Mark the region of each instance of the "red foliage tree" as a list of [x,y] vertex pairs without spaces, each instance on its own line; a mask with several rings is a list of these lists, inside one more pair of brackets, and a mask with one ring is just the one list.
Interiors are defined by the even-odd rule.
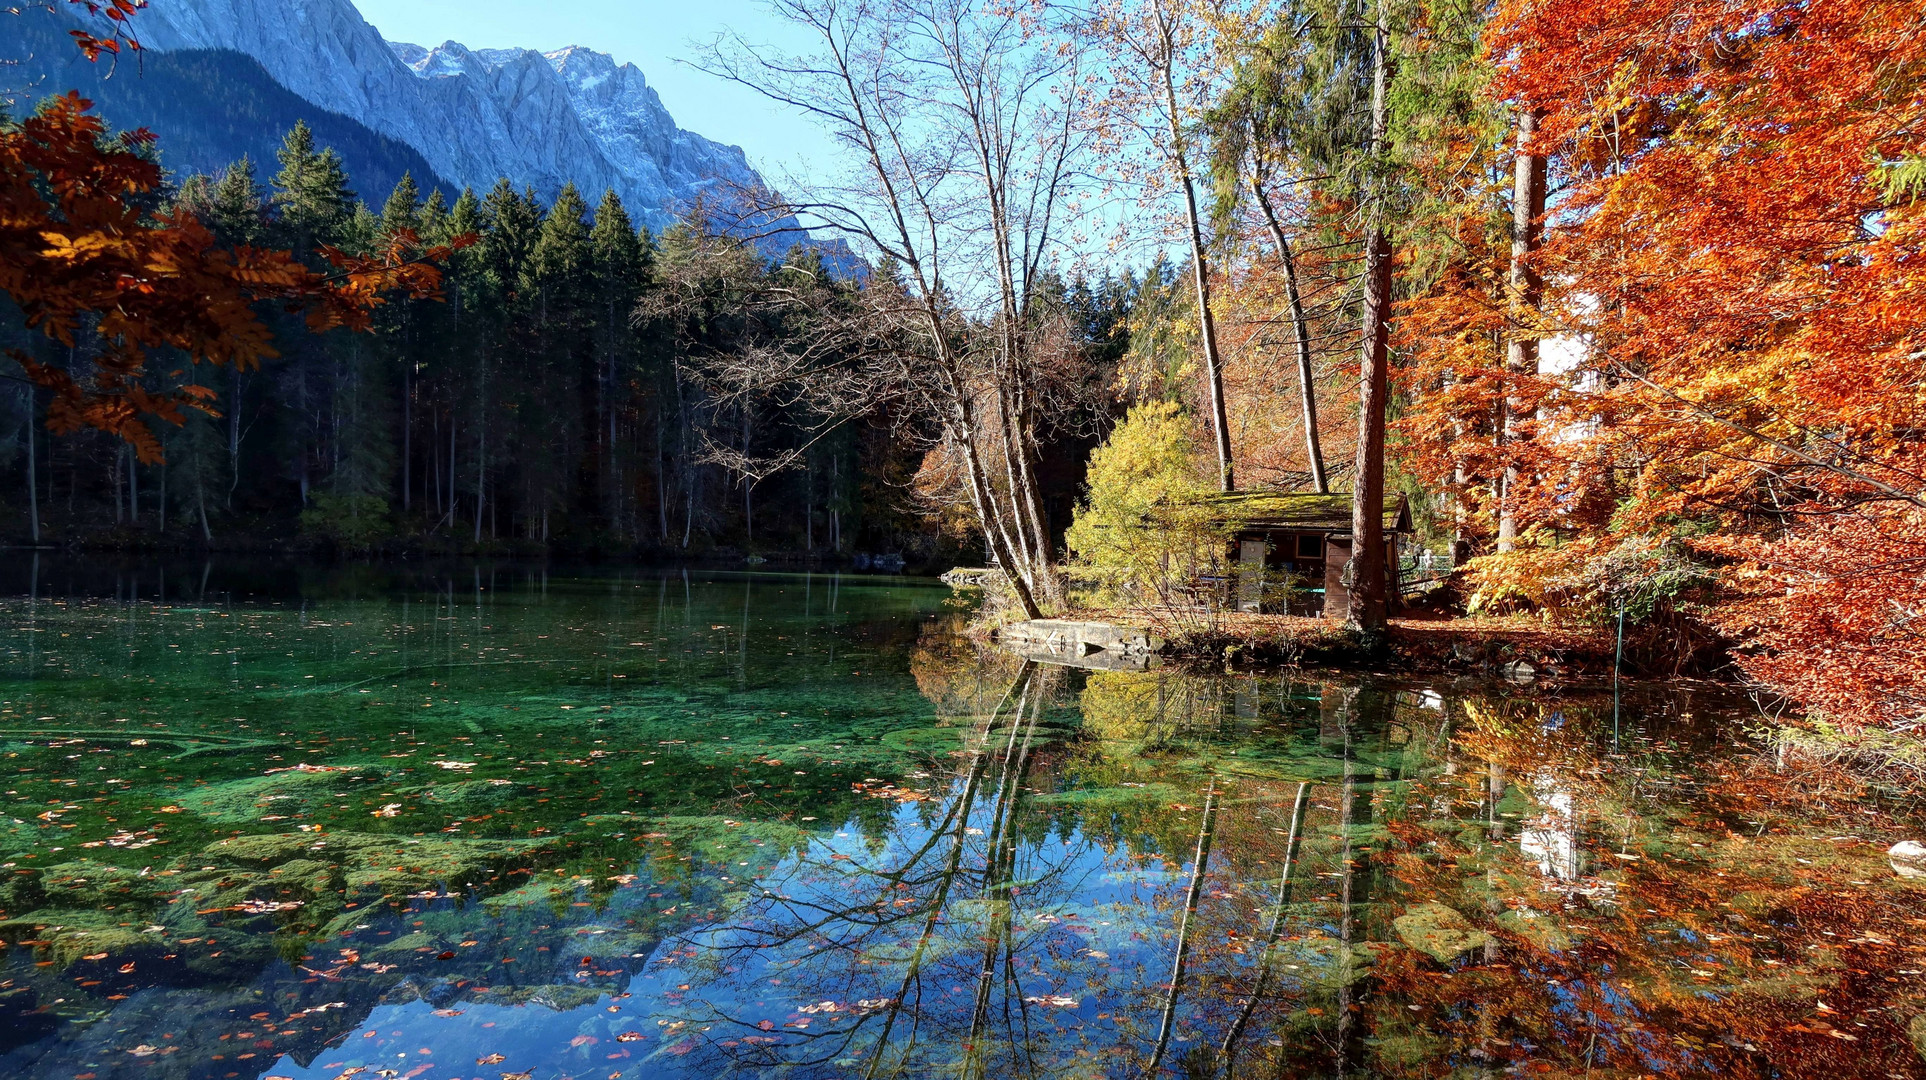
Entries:
[[[183,408],[205,408],[213,393],[172,373],[173,386],[156,391],[145,386],[148,359],[156,349],[189,361],[247,368],[277,354],[256,306],[269,302],[304,314],[311,330],[370,328],[373,309],[390,293],[437,296],[441,277],[435,264],[473,238],[426,250],[406,230],[390,236],[369,256],[323,247],[324,269],[311,268],[286,251],[221,247],[211,232],[185,210],[153,211],[163,174],[152,158],[153,135],[143,129],[112,138],[77,91],[54,100],[32,117],[0,131],[0,286],[31,325],[65,346],[91,331],[100,346],[92,375],[84,379],[10,349],[30,378],[53,393],[47,424],[56,434],[91,427],[125,438],[145,462],[158,462],[162,451],[145,418],[181,423]],[[140,49],[127,24],[141,0],[70,0],[106,22],[107,36],[75,30],[76,43],[91,59]]]

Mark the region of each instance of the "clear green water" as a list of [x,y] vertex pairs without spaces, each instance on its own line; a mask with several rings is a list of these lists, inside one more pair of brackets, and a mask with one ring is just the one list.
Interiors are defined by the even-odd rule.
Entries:
[[1565,690],[1385,678],[1099,673],[1025,664],[956,636],[957,607],[941,585],[889,578],[442,570],[236,575],[135,567],[48,572],[0,603],[0,863],[0,1076],[86,1080],[114,1077],[463,1078],[1193,1076],[1916,1076],[1923,1070],[1908,1029],[1926,1006],[1926,889],[1894,876],[1884,848],[1926,831],[1913,812],[1824,769],[1782,763],[1745,733],[1757,709],[1704,687]]

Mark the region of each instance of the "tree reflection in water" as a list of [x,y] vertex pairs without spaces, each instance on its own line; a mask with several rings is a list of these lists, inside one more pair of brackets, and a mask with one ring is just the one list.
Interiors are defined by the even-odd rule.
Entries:
[[[726,925],[697,934],[708,972],[683,1019],[724,1066],[787,1067],[802,1075],[1115,1076],[1494,1075],[1527,1065],[1552,1074],[1915,1075],[1919,1059],[1907,1041],[1917,920],[1911,888],[1883,873],[1859,798],[1799,789],[1688,699],[1660,694],[1643,703],[1656,721],[1624,751],[1611,750],[1609,696],[1550,699],[1478,688],[1419,690],[1380,681],[1203,678],[1166,672],[1080,674],[1023,662],[991,696],[980,673],[921,670],[924,692],[944,704],[957,739],[946,777],[907,793],[879,832],[825,841],[772,873]],[[774,999],[796,1004],[785,1019],[771,1014]]]
[[1067,670],[976,647],[943,616],[942,591],[893,581],[663,578],[578,582],[473,574],[395,593],[353,577],[341,588],[370,598],[295,604],[14,603],[1,705],[12,802],[0,905],[9,969],[0,973],[0,1076],[153,1080],[437,1076],[647,1080],[744,1075],[906,1077],[1634,1076],[1921,1076],[1926,1030],[1926,882],[1895,878],[1885,847],[1926,834],[1918,809],[1822,766],[1790,764],[1748,733],[1752,703],[1689,685],[1588,690],[1443,681]]

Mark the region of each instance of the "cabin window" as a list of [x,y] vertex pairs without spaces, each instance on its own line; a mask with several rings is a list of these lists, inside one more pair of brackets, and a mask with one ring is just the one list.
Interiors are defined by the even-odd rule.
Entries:
[[1323,537],[1315,534],[1299,534],[1296,539],[1296,557],[1300,559],[1318,559],[1323,557]]

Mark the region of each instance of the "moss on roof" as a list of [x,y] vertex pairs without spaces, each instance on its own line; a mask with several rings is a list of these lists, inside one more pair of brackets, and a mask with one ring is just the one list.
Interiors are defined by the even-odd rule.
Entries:
[[[1353,495],[1349,492],[1313,493],[1262,491],[1237,491],[1205,495],[1200,500],[1224,520],[1234,522],[1239,529],[1350,532]],[[1406,501],[1402,495],[1390,494],[1384,498],[1384,528],[1388,531],[1410,531],[1411,527]]]

